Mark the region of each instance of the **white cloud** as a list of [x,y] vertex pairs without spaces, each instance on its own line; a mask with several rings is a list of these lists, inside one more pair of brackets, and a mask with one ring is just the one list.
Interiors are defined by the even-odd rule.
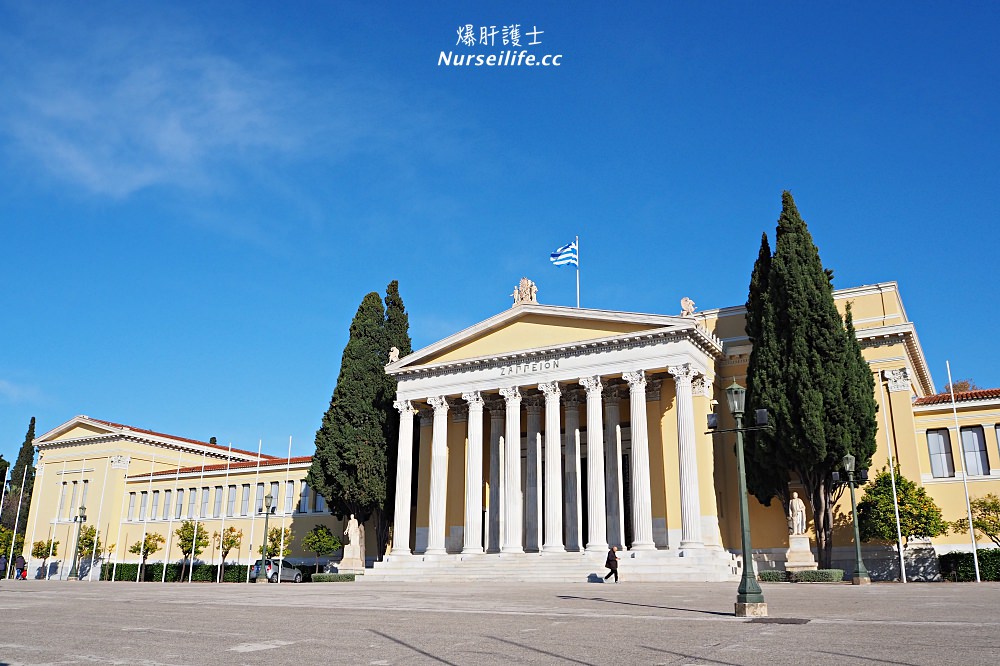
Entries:
[[37,403],[41,401],[42,395],[41,391],[36,387],[28,385],[18,384],[0,378],[0,400],[12,404]]

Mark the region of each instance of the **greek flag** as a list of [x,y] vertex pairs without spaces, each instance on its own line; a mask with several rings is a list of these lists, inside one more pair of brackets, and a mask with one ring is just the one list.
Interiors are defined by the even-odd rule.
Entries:
[[550,260],[554,265],[559,266],[570,264],[578,267],[578,249],[576,240],[555,250],[550,256]]

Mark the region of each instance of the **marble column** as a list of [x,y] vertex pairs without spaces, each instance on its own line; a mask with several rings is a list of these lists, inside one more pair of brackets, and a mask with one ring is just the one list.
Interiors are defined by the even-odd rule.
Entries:
[[566,392],[563,400],[565,429],[564,441],[565,455],[565,500],[564,505],[566,532],[566,549],[573,551],[582,550],[582,504],[581,475],[581,448],[579,424],[579,401],[578,394],[575,390]]
[[692,381],[696,372],[690,364],[683,364],[669,367],[668,372],[674,377],[676,392],[676,404],[678,439],[681,523],[681,549],[702,548],[700,498],[694,423]]
[[527,552],[539,552],[541,543],[541,511],[542,507],[541,494],[541,469],[542,465],[541,448],[541,416],[543,401],[542,396],[532,395],[524,399],[527,416],[525,500],[525,540],[524,547]]
[[491,553],[499,553],[502,545],[501,530],[501,508],[503,499],[502,488],[501,443],[505,417],[504,406],[504,401],[500,399],[492,399],[487,402],[486,406],[490,413],[490,448],[488,528],[487,543],[487,550]]
[[466,460],[465,495],[465,514],[463,554],[483,553],[482,540],[483,511],[482,500],[482,482],[483,414],[484,402],[479,391],[463,393],[462,398],[468,403]]
[[635,372],[625,372],[622,377],[629,383],[630,393],[631,456],[631,482],[633,541],[630,547],[634,550],[651,550],[655,549],[652,533],[652,516],[650,478],[650,465],[648,445],[645,372],[641,370]]
[[428,536],[427,555],[446,554],[445,541],[448,452],[447,445],[447,422],[448,402],[444,396],[436,396],[428,399],[428,404],[434,409],[431,454],[430,507]]
[[562,515],[561,510],[563,506],[562,485],[562,459],[560,441],[560,416],[559,412],[560,390],[558,383],[552,382],[545,384],[540,384],[538,388],[545,395],[545,456],[544,489],[544,543],[542,548],[544,552],[564,552],[562,532]]
[[608,529],[608,544],[617,546],[621,550],[625,550],[624,535],[624,525],[622,469],[622,457],[620,435],[620,402],[621,396],[617,387],[609,385],[603,393],[605,426],[604,431],[604,438],[606,455],[605,462],[606,498]]
[[410,400],[398,400],[393,403],[400,415],[397,449],[397,463],[392,555],[410,555],[410,521],[413,457],[413,424],[415,411]]
[[520,448],[520,410],[521,396],[517,386],[499,389],[506,402],[506,411],[504,443],[504,512],[502,553],[524,553],[522,543],[523,507],[521,491]]
[[602,402],[601,397],[603,385],[599,376],[580,378],[579,383],[586,389],[587,401],[587,433],[588,531],[586,551],[603,552],[608,549],[605,497],[605,481]]

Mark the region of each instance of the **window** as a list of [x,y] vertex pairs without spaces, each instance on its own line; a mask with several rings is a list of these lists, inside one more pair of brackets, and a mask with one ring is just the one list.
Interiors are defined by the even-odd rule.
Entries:
[[210,497],[210,487],[202,487],[202,497],[200,517],[204,518],[208,517],[208,509]]
[[237,496],[237,488],[235,485],[231,485],[228,490],[229,490],[228,500],[227,505],[227,516],[231,517],[235,515],[235,508]]
[[190,488],[188,492],[189,497],[188,502],[187,517],[192,518],[196,517],[195,512],[197,500],[197,488]]
[[178,519],[182,518],[183,513],[184,497],[184,489],[178,489],[177,492],[175,518]]
[[249,513],[250,489],[250,484],[243,484],[243,492],[241,504],[241,515],[246,517]]
[[255,510],[258,514],[263,512],[264,484],[262,483],[257,483],[256,495]]
[[57,514],[57,521],[63,514],[67,485],[64,481],[61,485],[59,502]]
[[157,490],[152,492],[152,500],[150,512],[150,517],[152,520],[156,520],[158,512],[159,506],[160,492],[161,491]]
[[965,473],[971,476],[982,476],[990,474],[984,431],[982,426],[961,427],[961,435],[965,469]]
[[139,520],[144,521],[146,517],[146,514],[148,502],[148,495],[146,491],[142,491],[140,497],[140,501]]
[[129,494],[129,507],[128,509],[127,520],[130,521],[134,520],[135,511],[136,493],[133,492]]
[[303,480],[301,484],[300,499],[298,510],[301,513],[306,513],[308,510],[308,502],[310,489],[307,481]]
[[76,503],[78,486],[77,485],[77,480],[72,482],[71,496],[70,505],[69,503],[67,518],[68,520],[72,520],[76,514],[75,513],[77,504]]
[[316,491],[315,498],[314,511],[318,513],[325,511],[325,500],[323,496]]
[[286,490],[284,506],[284,512],[287,514],[291,514],[294,510],[295,501],[294,488],[294,481],[286,481]]
[[271,482],[269,492],[272,497],[272,507],[276,513],[279,509],[280,496],[279,492],[279,482]]
[[937,478],[946,478],[955,476],[954,464],[952,454],[949,431],[945,429],[927,430],[927,436],[931,465],[932,477]]
[[168,489],[164,491],[164,499],[162,519],[167,521],[170,517],[170,512],[172,496],[172,490]]
[[213,511],[213,517],[221,517],[222,513],[223,491],[223,487],[219,486],[215,488],[215,497]]

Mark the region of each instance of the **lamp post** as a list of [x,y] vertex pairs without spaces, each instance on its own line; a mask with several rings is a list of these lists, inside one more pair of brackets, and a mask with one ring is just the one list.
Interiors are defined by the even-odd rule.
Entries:
[[740,519],[742,536],[743,572],[735,606],[735,615],[743,617],[767,617],[767,606],[754,573],[748,511],[749,511],[744,456],[743,429],[743,420],[746,390],[735,382],[726,389],[727,402],[735,421],[740,509]]
[[76,545],[74,549],[72,566],[68,576],[68,580],[79,580],[78,563],[80,536],[83,523],[86,521],[86,508],[82,505],[79,509],[79,515],[73,518],[77,524]]
[[256,578],[256,583],[265,583],[269,582],[266,567],[267,554],[268,520],[273,500],[273,496],[269,492],[264,498],[264,507],[265,511],[264,526],[264,530],[261,549],[261,565]]
[[842,467],[847,474],[852,506],[854,537],[856,549],[856,570],[852,580],[852,584],[857,585],[866,585],[871,583],[870,575],[865,566],[863,561],[861,552],[857,510],[855,495],[855,457],[850,454],[846,454],[842,460]]

